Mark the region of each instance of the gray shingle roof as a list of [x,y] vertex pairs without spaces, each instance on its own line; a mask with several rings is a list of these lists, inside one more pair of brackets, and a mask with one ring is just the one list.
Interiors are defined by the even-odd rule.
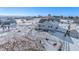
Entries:
[[49,20],[53,21],[55,19],[49,18],[51,19],[47,18],[43,18],[38,22],[41,23],[42,23],[46,21],[51,21]]

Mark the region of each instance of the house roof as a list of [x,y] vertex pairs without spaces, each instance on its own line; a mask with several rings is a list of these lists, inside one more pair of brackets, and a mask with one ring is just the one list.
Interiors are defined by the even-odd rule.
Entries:
[[38,22],[41,23],[42,23],[46,21],[53,21],[55,19],[51,18],[43,18]]

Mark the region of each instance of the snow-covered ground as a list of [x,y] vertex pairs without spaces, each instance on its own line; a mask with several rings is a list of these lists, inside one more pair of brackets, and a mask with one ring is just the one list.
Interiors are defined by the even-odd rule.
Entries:
[[[26,21],[26,23],[21,25],[17,25],[15,28],[11,28],[10,31],[3,32],[3,31],[0,27],[0,44],[2,44],[8,41],[8,38],[10,41],[10,37],[12,40],[12,37],[16,36],[14,37],[27,37],[33,40],[40,41],[41,41],[41,43],[43,46],[44,50],[49,51],[55,51],[60,49],[61,46],[62,48],[62,50],[65,51],[79,51],[79,38],[76,38],[67,36],[65,37],[64,35],[68,28],[69,24],[65,23],[61,24],[63,23],[59,23],[59,27],[56,32],[50,32],[52,33],[46,32],[39,32],[33,29],[35,28],[35,27],[38,23],[40,19],[41,18],[34,18],[36,19]],[[79,34],[79,25],[77,25],[76,30]],[[54,46],[55,43],[56,46]]]

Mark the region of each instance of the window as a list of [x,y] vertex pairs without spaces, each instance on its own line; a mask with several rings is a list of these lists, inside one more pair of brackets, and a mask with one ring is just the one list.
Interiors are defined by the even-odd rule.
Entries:
[[52,26],[47,26],[50,28],[52,28]]
[[38,27],[41,27],[41,25],[38,25]]

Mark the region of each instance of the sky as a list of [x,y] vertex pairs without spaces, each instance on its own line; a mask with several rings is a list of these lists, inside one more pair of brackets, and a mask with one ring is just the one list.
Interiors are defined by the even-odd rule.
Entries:
[[15,16],[13,15],[18,16],[18,15],[25,16],[39,16],[37,15],[47,16],[49,14],[56,15],[60,16],[58,15],[62,16],[60,15],[67,16],[79,16],[79,7],[0,7],[0,15],[8,15]]

